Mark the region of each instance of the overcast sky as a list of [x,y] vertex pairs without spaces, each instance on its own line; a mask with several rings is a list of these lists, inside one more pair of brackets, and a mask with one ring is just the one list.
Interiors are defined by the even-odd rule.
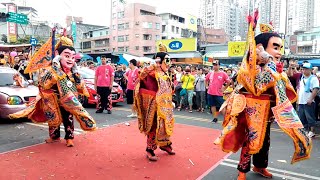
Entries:
[[[27,6],[31,6],[35,8],[38,12],[39,16],[47,20],[55,22],[59,22],[61,24],[65,24],[65,17],[68,15],[78,16],[83,17],[84,23],[109,26],[110,14],[111,0],[26,0]],[[136,0],[124,0],[128,3],[133,2],[139,2],[151,5],[157,7],[157,11],[171,10],[171,12],[175,12],[178,10],[183,13],[189,13],[198,16],[199,0]],[[5,0],[0,0],[1,1]]]

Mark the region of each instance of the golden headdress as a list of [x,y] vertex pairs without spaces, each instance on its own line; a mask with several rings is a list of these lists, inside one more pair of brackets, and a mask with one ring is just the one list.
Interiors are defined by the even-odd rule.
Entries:
[[66,36],[61,36],[58,42],[55,47],[55,50],[59,48],[61,46],[66,46],[73,47],[73,43],[72,39],[71,39]]
[[167,47],[163,44],[161,43],[163,42],[160,42],[159,47],[159,52],[167,52]]
[[260,29],[261,33],[273,33],[274,32],[274,28],[273,28],[272,24],[260,24]]

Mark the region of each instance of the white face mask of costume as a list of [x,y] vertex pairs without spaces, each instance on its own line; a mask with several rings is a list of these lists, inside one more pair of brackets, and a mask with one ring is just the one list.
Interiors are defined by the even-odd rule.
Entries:
[[56,56],[53,60],[53,64],[58,67],[64,69],[70,70],[74,73],[78,72],[77,71],[77,66],[75,62],[75,52],[69,49],[64,49],[61,54]]

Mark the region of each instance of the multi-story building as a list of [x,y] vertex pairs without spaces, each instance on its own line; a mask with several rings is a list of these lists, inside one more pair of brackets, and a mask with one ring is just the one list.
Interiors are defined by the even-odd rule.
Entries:
[[83,40],[79,43],[81,43],[81,52],[84,53],[110,52],[111,51],[110,46],[110,32],[109,27],[105,27],[103,28],[102,28],[91,30],[83,34],[84,36]]
[[[185,38],[189,38],[196,37],[197,31],[196,27],[197,19],[197,18],[189,14],[179,15],[172,13],[162,13],[157,15],[161,18],[162,22],[161,33],[161,39],[166,39]],[[190,22],[194,24],[194,26],[190,26]],[[194,27],[196,28],[191,28],[189,27]],[[192,18],[194,19],[192,21],[191,17]]]
[[218,29],[224,29],[231,40],[236,36],[245,36],[245,30],[246,26],[243,25],[245,20],[244,12],[243,11],[247,8],[243,8],[243,5],[236,0],[200,0],[200,19],[202,19],[205,28]]
[[320,27],[316,27],[318,28],[313,28],[309,31],[305,32],[301,31],[296,31],[295,34],[290,37],[290,51],[294,54],[320,54]]
[[160,39],[161,33],[161,18],[156,15],[156,11],[155,7],[143,4],[137,3],[127,3],[123,4],[117,0],[112,0],[111,23],[110,25],[111,51],[120,53],[124,53],[124,52],[139,56],[143,56],[145,54],[156,53],[156,40]]
[[[82,44],[83,41],[85,41],[85,37],[84,34],[91,31],[96,30],[94,29],[106,28],[105,26],[95,25],[90,24],[86,24],[79,22],[75,22],[76,32],[76,39],[74,39],[74,47],[76,50],[77,51],[81,51],[83,49],[81,44]],[[72,34],[70,31],[68,34]]]
[[280,32],[281,30],[282,24],[283,26],[285,22],[283,21],[282,23],[281,18],[281,8],[284,8],[285,6],[286,5],[281,3],[282,0],[265,0],[260,2],[260,16],[259,21],[262,23],[268,23],[272,22],[273,28],[274,26],[275,31]]
[[199,46],[207,44],[224,44],[228,42],[228,37],[224,30],[225,29],[217,29],[203,28],[199,26],[198,37]]
[[67,27],[71,26],[71,23],[74,22],[79,23],[83,23],[83,17],[68,16],[66,18],[66,23]]
[[[46,39],[50,37],[51,29],[48,25],[48,22],[44,21],[38,21],[38,14],[37,10],[32,7],[24,6],[25,5],[25,1],[20,1],[22,2],[19,2],[22,6],[13,3],[2,3],[2,7],[0,7],[0,12],[7,12],[6,6],[8,5],[15,6],[16,8],[16,13],[23,14],[27,16],[29,20],[29,24],[21,24],[17,25],[17,23],[14,27],[16,32],[17,37],[22,38],[26,37],[27,36],[33,36],[37,38],[45,41]],[[4,22],[0,22],[0,36],[2,37],[7,36],[8,30],[8,24],[10,23]]]
[[[294,34],[295,31],[307,31],[311,30],[312,27],[320,26],[319,18],[320,20],[320,12],[315,10],[316,7],[319,7],[320,3],[320,1],[316,0],[288,0],[287,9],[287,15],[288,13],[287,22],[287,34],[290,35]],[[317,5],[319,6],[314,6]]]
[[[315,9],[314,14],[314,27],[319,27],[320,25],[320,11],[318,10],[317,12]],[[314,1],[314,7],[320,7],[320,1],[318,0],[319,1]]]

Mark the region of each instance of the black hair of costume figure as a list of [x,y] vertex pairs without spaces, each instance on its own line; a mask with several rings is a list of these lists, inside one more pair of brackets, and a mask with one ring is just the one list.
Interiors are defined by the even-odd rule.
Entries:
[[153,59],[157,59],[159,56],[160,60],[160,65],[164,59],[167,54],[168,56],[168,53],[164,52],[159,52],[154,55]]
[[131,63],[135,66],[137,66],[137,60],[133,59],[132,59],[128,62]]
[[73,47],[69,46],[60,46],[57,50],[59,55],[66,49],[68,49],[75,52],[75,49]]
[[268,32],[269,33],[262,33],[256,36],[255,39],[257,45],[259,44],[263,44],[261,45],[265,48],[263,49],[267,49],[268,43],[270,38],[273,37],[277,37],[281,38],[281,36],[280,35],[276,33],[272,33]]
[[0,54],[0,57],[1,59],[5,57],[4,56],[3,54]]

